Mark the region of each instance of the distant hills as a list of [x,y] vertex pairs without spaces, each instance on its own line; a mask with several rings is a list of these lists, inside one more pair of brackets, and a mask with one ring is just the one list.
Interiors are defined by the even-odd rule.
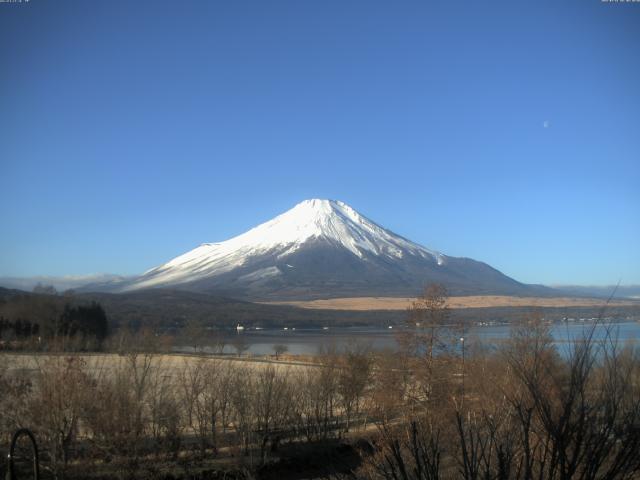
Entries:
[[71,290],[95,284],[107,285],[111,282],[118,283],[125,281],[128,277],[112,274],[90,274],[88,275],[45,276],[45,275],[29,277],[0,277],[0,286],[9,289],[16,289],[26,291],[30,291],[38,286],[47,287],[53,287],[60,292],[67,290]]

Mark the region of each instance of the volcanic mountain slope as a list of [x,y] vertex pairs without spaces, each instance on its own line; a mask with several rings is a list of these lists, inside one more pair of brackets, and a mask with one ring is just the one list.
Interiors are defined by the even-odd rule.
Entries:
[[551,294],[551,289],[519,283],[486,264],[471,259],[451,257],[421,246],[393,233],[361,215],[343,202],[313,199],[301,202],[289,211],[238,236],[220,243],[206,243],[131,280],[113,286],[109,290],[126,291],[150,288],[169,287],[198,292],[211,292],[245,298],[258,299],[322,298],[356,296],[412,296],[417,294],[425,284],[432,282],[443,283],[453,295],[477,294],[536,295]]

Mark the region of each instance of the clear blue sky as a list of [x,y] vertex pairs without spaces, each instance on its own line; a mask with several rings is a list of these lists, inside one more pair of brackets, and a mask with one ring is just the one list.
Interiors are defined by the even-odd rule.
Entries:
[[31,0],[23,3],[0,3],[0,276],[56,275],[101,272],[136,274],[205,242],[228,239],[308,198],[338,198],[395,232],[447,254],[479,259],[526,283],[640,284],[640,4],[603,3],[599,0],[471,1],[98,1]]

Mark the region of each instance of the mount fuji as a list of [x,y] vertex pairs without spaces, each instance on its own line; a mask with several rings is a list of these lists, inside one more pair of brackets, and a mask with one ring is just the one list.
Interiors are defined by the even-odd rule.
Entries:
[[151,288],[170,288],[198,292],[208,292],[258,300],[327,298],[362,296],[414,296],[429,282],[443,283],[450,293],[456,295],[494,294],[499,295],[544,295],[553,290],[546,287],[522,284],[484,263],[467,258],[452,257],[424,247],[395,234],[365,217],[342,201],[311,199],[300,203],[288,211],[238,236],[219,243],[206,243],[134,278],[108,286],[107,290],[123,292]]

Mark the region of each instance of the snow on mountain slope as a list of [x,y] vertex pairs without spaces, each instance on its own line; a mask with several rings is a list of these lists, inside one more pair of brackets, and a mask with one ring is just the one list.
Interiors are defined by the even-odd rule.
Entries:
[[88,286],[85,290],[119,292],[151,288],[170,288],[254,300],[279,300],[350,297],[359,296],[414,296],[427,284],[434,282],[444,284],[453,295],[545,295],[549,292],[542,287],[522,284],[484,263],[468,258],[447,256],[419,245],[393,233],[358,213],[353,208],[339,201],[313,199],[303,201],[287,212],[240,235],[223,242],[204,244],[164,264],[118,284]]
[[[419,257],[443,266],[447,257],[396,235],[363,216],[341,201],[313,199],[301,202],[290,210],[232,239],[219,243],[206,243],[160,266],[146,272],[134,282],[127,286],[125,290],[181,284],[222,275],[246,264],[250,258],[268,254],[276,260],[281,260],[295,253],[308,243],[320,240],[341,247],[361,259],[372,255],[392,259],[401,259],[406,256]],[[251,280],[262,279],[279,275],[281,271],[277,266],[268,266],[243,275],[240,279]]]

